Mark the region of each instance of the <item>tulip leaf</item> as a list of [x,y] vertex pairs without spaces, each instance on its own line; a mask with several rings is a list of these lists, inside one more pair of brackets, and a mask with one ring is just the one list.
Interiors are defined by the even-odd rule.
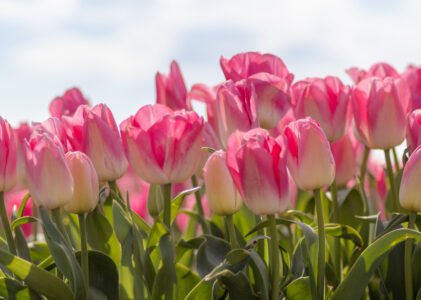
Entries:
[[325,234],[328,235],[335,237],[340,238],[351,240],[352,240],[357,247],[362,247],[363,245],[363,240],[359,233],[352,227],[348,225],[329,223],[330,224],[325,224]]
[[360,193],[355,189],[351,189],[342,202],[340,202],[340,224],[348,225],[356,229],[357,229],[361,221],[355,217],[364,214],[364,203]]
[[120,244],[124,244],[132,229],[132,224],[129,217],[127,213],[117,201],[113,201],[112,206],[112,207],[114,230],[118,240],[119,240]]
[[23,216],[25,217],[20,217],[14,220],[11,224],[11,230],[13,231],[19,226],[30,223],[36,222],[40,222],[40,220],[36,218],[29,216]]
[[17,281],[9,278],[0,278],[0,298],[4,299],[17,300],[17,299],[22,300],[42,300],[43,298],[27,287],[22,285]]
[[74,296],[72,290],[62,281],[47,271],[25,260],[13,255],[6,251],[0,248],[0,263],[21,279],[33,290],[54,300],[73,300]]
[[202,278],[208,274],[217,266],[224,261],[226,255],[231,249],[230,244],[226,241],[220,238],[215,237],[210,235],[203,235],[206,239],[206,241],[202,243],[198,250],[196,257],[198,274]]
[[190,290],[190,291],[187,295],[184,300],[208,299],[213,299],[212,294],[213,296],[213,283],[214,282],[203,279],[198,283],[196,284],[194,288]]
[[[171,206],[171,224],[173,223],[184,200],[186,196],[194,193],[200,190],[200,187],[194,187],[183,191],[178,194],[172,199]],[[163,211],[161,214],[161,220],[163,216]]]
[[386,234],[381,237],[368,246],[361,254],[355,262],[347,275],[334,292],[331,298],[332,300],[339,299],[343,300],[352,299],[359,299],[363,294],[369,280],[374,271],[390,251],[399,243],[409,238],[421,239],[421,233],[408,229],[397,229]]
[[291,300],[303,300],[308,299],[308,300],[312,299],[312,295],[310,285],[310,281],[309,277],[301,277],[296,279],[287,285],[286,290],[286,299]]
[[87,239],[90,246],[94,249],[102,252],[110,256],[111,258],[117,266],[120,264],[121,256],[119,243],[117,238],[113,230],[112,226],[106,217],[99,212],[98,208],[93,211],[87,215],[86,219]]
[[28,192],[24,197],[21,202],[16,216],[17,218],[18,219],[22,217],[28,200],[30,196],[30,195]]
[[175,267],[176,274],[177,278],[178,286],[177,296],[176,299],[185,299],[186,297],[189,293],[200,281],[200,277],[190,269],[178,263],[177,263]]
[[202,152],[203,151],[207,151],[211,153],[217,152],[216,151],[216,150],[210,147],[201,147]]
[[35,242],[30,242],[29,245],[30,255],[31,261],[37,264],[45,259],[50,256],[50,253],[48,249],[48,245],[44,242],[38,241],[33,241]]
[[121,263],[119,269],[119,299],[122,300],[139,299],[143,299],[143,291],[140,289],[142,285],[140,278],[137,275],[134,270],[133,264],[132,253],[133,244],[134,240],[130,233],[124,241],[122,248]]

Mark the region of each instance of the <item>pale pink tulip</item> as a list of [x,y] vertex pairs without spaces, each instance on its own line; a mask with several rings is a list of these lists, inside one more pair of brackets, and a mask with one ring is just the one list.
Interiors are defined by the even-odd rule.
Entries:
[[203,126],[203,119],[194,112],[178,111],[173,111],[169,108],[159,104],[154,105],[147,105],[143,107],[133,116],[121,123],[120,127],[128,159],[130,164],[133,169],[142,179],[151,184],[161,184],[183,182],[193,175],[197,168],[200,161]]
[[32,128],[34,132],[34,134],[41,133],[46,133],[57,137],[60,141],[66,153],[67,149],[67,136],[63,126],[60,120],[61,119],[59,119],[55,117],[50,117],[52,118],[49,118],[45,121],[41,123],[37,122],[32,122]]
[[307,190],[319,189],[331,185],[335,177],[335,164],[328,140],[320,126],[309,117],[295,121],[288,124],[285,130],[285,135],[288,142],[288,169],[296,184],[300,189]]
[[17,176],[17,185],[22,188],[27,188],[26,170],[25,161],[25,155],[24,150],[25,140],[29,140],[33,132],[33,128],[26,123],[20,123],[18,128],[14,128],[14,133],[16,141]]
[[406,164],[404,169],[402,178],[400,186],[399,197],[400,203],[402,207],[411,211],[421,212],[421,187],[420,183],[421,173],[421,147],[417,147],[413,152]]
[[228,141],[226,158],[229,169],[235,184],[243,199],[247,207],[254,213],[258,215],[266,215],[280,213],[288,207],[290,201],[288,179],[288,175],[286,165],[286,144],[282,135],[276,140],[270,136],[268,132],[263,129],[257,128],[246,132],[235,131]]
[[64,93],[63,96],[56,97],[55,99],[51,101],[49,108],[50,113],[52,117],[60,118],[64,115],[69,116],[73,115],[77,108],[81,105],[89,105],[89,103],[78,88],[71,88]]

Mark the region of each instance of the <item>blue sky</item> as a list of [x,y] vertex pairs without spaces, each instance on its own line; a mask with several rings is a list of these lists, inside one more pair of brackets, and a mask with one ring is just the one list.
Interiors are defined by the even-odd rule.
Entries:
[[22,120],[40,121],[48,117],[48,105],[51,99],[73,86],[79,86],[93,104],[103,102],[110,106],[119,122],[136,112],[142,105],[155,102],[154,76],[157,70],[168,73],[170,60],[175,59],[179,62],[186,82],[189,87],[198,81],[212,85],[224,80],[219,65],[220,55],[229,57],[238,52],[253,50],[273,53],[281,57],[297,79],[313,76],[336,75],[349,83],[343,69],[353,66],[367,67],[376,61],[388,61],[401,71],[409,63],[421,64],[421,40],[419,34],[421,27],[421,2],[413,0],[391,1],[336,0],[308,1],[253,0],[224,1],[216,0],[130,1],[32,0],[0,0],[0,114],[15,125]]

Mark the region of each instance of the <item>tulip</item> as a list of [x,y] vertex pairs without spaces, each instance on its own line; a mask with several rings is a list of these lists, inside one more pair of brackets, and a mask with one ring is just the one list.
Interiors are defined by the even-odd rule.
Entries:
[[310,118],[306,118],[295,121],[288,124],[285,130],[285,135],[288,142],[288,154],[287,158],[288,168],[296,184],[300,189],[307,190],[313,190],[322,188],[331,185],[335,176],[335,164],[329,143],[323,131],[317,123]]
[[340,140],[331,144],[331,149],[335,162],[336,169],[335,170],[336,178],[336,182],[338,186],[345,186],[357,173],[357,157],[356,153],[357,151],[358,143],[352,135],[349,130]]
[[323,79],[317,78],[312,78],[297,82],[292,87],[292,97],[291,101],[296,118],[304,118],[308,116],[318,122],[324,131],[327,137],[330,142],[335,142],[342,138],[345,133],[348,120],[349,110],[350,88],[343,85],[339,78],[333,76],[329,76]]
[[105,104],[99,104],[92,108],[92,109],[85,105],[79,106],[73,117],[63,117],[62,119],[70,146],[73,151],[81,151],[88,155],[94,165],[100,182],[111,182],[123,176],[127,168],[127,161],[124,154],[124,150],[119,131],[111,111]]
[[32,128],[35,132],[40,133],[46,133],[56,137],[60,140],[61,144],[65,150],[66,152],[67,148],[67,138],[66,133],[60,119],[53,117],[52,117],[41,123],[36,122],[32,122]]
[[219,86],[209,87],[207,85],[198,83],[193,85],[189,93],[189,98],[192,100],[196,100],[206,104],[207,123],[209,123],[212,128],[217,135],[220,140],[219,136],[218,121],[216,111],[216,93]]
[[12,128],[8,122],[1,117],[0,118],[0,165],[1,169],[0,174],[0,192],[10,191],[16,185],[17,179],[17,168],[16,145],[15,136]]
[[407,120],[407,126],[406,137],[407,145],[410,155],[420,144],[421,146],[421,109],[416,109],[408,115]]
[[229,59],[222,57],[220,59],[220,65],[227,80],[230,79],[235,82],[245,79],[255,74],[265,72],[274,75],[280,78],[285,78],[289,84],[293,81],[293,75],[289,71],[281,59],[271,54],[261,54],[258,52],[247,52],[238,54]]
[[226,153],[222,151],[217,151],[210,156],[204,168],[204,178],[206,189],[206,195],[212,212],[217,215],[221,216],[232,215],[240,209],[242,204],[242,200],[235,186],[226,163]]
[[78,88],[71,88],[65,92],[63,96],[56,97],[50,104],[49,109],[50,113],[52,117],[60,118],[64,115],[65,116],[72,116],[76,110],[80,105],[89,105],[89,103]]
[[57,138],[53,138],[46,134],[38,134],[33,137],[25,145],[25,159],[27,174],[28,185],[32,198],[38,206],[41,206],[49,210],[59,208],[70,202],[73,196],[74,184],[71,172],[65,160],[63,150]]
[[81,152],[77,151],[75,152],[68,152],[65,156],[66,161],[71,173],[72,173],[74,184],[74,193],[71,201],[65,205],[65,210],[71,213],[80,214],[92,211],[97,205],[99,198],[99,186],[98,177],[91,161],[87,155]]
[[245,132],[236,131],[228,140],[227,153],[227,163],[235,184],[248,208],[254,213],[258,215],[267,215],[279,213],[286,209],[289,203],[288,173],[286,167],[286,145],[282,136],[276,140],[270,136],[266,130],[258,128]]
[[154,105],[147,105],[138,110],[135,116],[132,116],[121,123],[120,127],[126,151],[127,157],[132,168],[142,179],[151,184],[163,184],[184,182],[193,175],[197,168],[200,161],[203,126],[203,119],[194,112],[178,111],[174,112],[169,108],[159,104]]
[[186,88],[180,69],[178,65],[175,61],[171,61],[170,71],[170,75],[165,75],[158,72],[155,77],[156,81],[156,85],[157,103],[167,106],[174,110],[178,110],[182,109],[191,110],[191,107]]
[[411,100],[410,111],[417,109],[421,109],[421,68],[412,66],[410,66],[401,74],[401,78],[405,80],[411,93]]
[[[204,125],[203,135],[202,142],[202,147],[206,147],[210,148],[214,150],[218,150],[222,149],[222,147],[216,134],[209,123],[206,122]],[[209,151],[202,151],[199,165],[197,170],[195,174],[199,177],[203,179],[203,169],[207,161],[211,154]]]
[[346,72],[351,78],[354,82],[354,83],[358,83],[363,80],[369,78],[374,77],[378,77],[382,79],[386,78],[387,77],[392,77],[396,79],[400,77],[399,73],[390,65],[386,63],[377,63],[373,65],[372,65],[368,71],[354,67],[350,68],[351,69],[346,70]]
[[218,131],[222,146],[226,148],[228,139],[235,130],[246,131],[258,126],[258,122],[256,112],[256,94],[252,92],[249,99],[247,99],[246,92],[245,81],[241,81],[235,85],[230,79],[218,87],[216,99],[216,112],[218,120]]
[[[28,190],[24,189],[20,189],[14,188],[4,194],[4,199],[5,201],[7,214],[10,219],[13,212],[16,212],[20,206],[23,199],[28,194]],[[23,216],[32,216],[32,201],[30,197],[29,197],[24,208],[23,212]],[[26,237],[30,237],[33,232],[33,224],[28,223],[21,226],[23,232]],[[32,223],[36,226],[38,226],[38,223]]]
[[389,77],[384,79],[374,78],[365,79],[360,82],[354,88],[352,102],[356,128],[358,133],[357,137],[368,147],[378,149],[390,149],[402,143],[405,136],[405,121],[407,109],[407,103],[406,98],[401,96],[400,89],[400,85],[404,82],[401,80],[397,80]]
[[25,161],[24,146],[26,142],[25,139],[29,140],[32,134],[33,129],[26,123],[21,123],[18,128],[14,128],[14,133],[16,141],[16,149],[17,171],[17,185],[23,188],[27,188],[26,170]]

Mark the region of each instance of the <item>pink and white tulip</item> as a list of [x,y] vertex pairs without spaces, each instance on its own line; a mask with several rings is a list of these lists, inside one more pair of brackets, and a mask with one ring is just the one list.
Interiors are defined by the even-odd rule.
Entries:
[[407,145],[409,153],[410,154],[419,146],[421,145],[421,109],[417,109],[413,111],[407,116],[407,126],[406,137]]
[[12,128],[8,122],[0,116],[0,182],[0,192],[10,191],[16,185],[17,179],[17,162],[16,143],[14,133]]
[[421,173],[421,147],[417,147],[413,152],[406,164],[403,173],[402,180],[400,185],[399,198],[401,206],[406,209],[417,212],[421,212],[421,187],[420,183]]
[[345,186],[353,177],[357,175],[357,153],[358,143],[352,135],[350,130],[338,141],[331,143],[331,149],[335,162],[336,182],[338,186]]

